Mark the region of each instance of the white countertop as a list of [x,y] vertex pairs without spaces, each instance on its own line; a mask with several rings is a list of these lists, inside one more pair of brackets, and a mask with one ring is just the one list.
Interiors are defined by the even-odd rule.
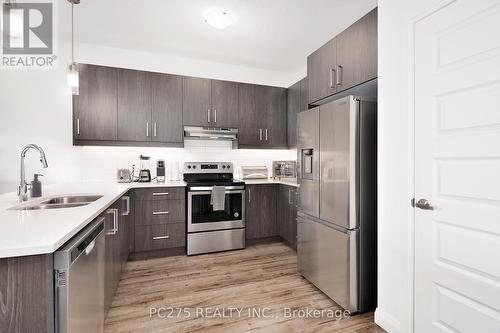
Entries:
[[37,210],[10,210],[8,209],[19,205],[17,196],[14,192],[0,195],[0,258],[51,253],[56,250],[76,234],[130,189],[134,188],[163,187],[182,187],[186,185],[182,180],[177,182],[155,183],[127,183],[119,184],[115,182],[81,182],[44,186],[43,191],[44,196],[24,203],[39,202],[54,196],[72,195],[95,194],[103,195],[103,197],[94,202],[87,205],[73,208]]
[[244,179],[245,184],[251,184],[249,185],[256,184],[279,184],[288,185],[296,187],[299,187],[299,184],[297,183],[297,179],[293,178],[273,179],[271,178],[269,179]]

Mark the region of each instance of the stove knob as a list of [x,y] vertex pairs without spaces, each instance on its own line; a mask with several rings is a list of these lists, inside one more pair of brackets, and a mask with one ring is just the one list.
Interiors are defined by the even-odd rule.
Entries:
[[229,165],[227,165],[227,168],[230,169],[232,167]]
[[196,169],[196,165],[193,165],[193,169]]
[[190,169],[191,169],[191,165],[188,165],[187,168]]
[[224,165],[221,167],[224,169],[227,167]]

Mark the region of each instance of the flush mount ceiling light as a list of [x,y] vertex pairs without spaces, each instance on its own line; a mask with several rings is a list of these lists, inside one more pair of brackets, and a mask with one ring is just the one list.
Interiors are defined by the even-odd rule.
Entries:
[[204,18],[206,23],[207,23],[213,27],[218,29],[222,29],[226,28],[230,26],[236,22],[235,16],[226,10],[222,9],[211,9],[205,13]]

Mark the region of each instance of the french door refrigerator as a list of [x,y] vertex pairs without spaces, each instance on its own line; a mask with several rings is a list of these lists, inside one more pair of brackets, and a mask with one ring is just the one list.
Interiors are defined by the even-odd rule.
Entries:
[[352,313],[368,311],[376,307],[376,277],[377,187],[377,103],[353,95],[298,113],[298,175],[300,186],[299,190],[298,235],[298,271],[302,275],[342,307]]

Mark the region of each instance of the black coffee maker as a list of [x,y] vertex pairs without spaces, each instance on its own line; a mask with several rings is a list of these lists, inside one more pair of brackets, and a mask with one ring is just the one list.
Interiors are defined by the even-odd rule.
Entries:
[[138,182],[151,182],[150,160],[151,158],[147,156],[140,155],[140,166],[139,177]]

